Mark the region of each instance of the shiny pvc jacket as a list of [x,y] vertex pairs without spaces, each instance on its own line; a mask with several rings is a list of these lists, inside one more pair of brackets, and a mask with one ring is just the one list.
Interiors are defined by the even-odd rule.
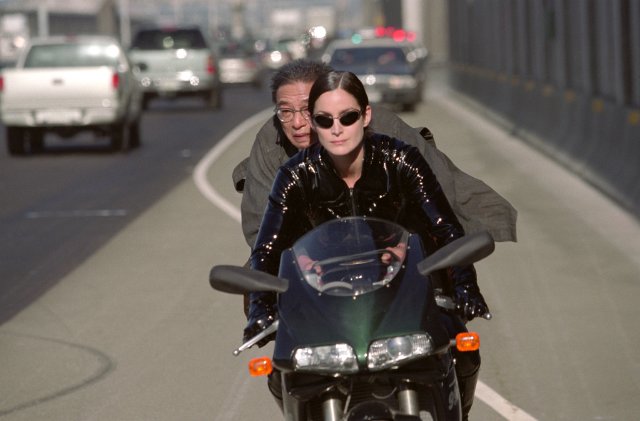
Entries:
[[[312,228],[328,220],[349,216],[372,216],[396,222],[408,230],[419,234],[426,248],[432,251],[464,235],[463,229],[452,210],[433,172],[417,148],[381,134],[367,133],[364,141],[365,152],[362,176],[351,189],[339,176],[328,154],[319,143],[295,155],[279,169],[272,190],[251,257],[251,268],[277,275],[282,251],[292,246],[295,240]],[[448,272],[448,276],[453,285],[465,282],[476,282],[476,276],[473,265],[452,268]]]

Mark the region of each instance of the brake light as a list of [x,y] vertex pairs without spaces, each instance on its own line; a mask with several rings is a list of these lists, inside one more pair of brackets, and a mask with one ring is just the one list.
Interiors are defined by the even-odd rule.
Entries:
[[249,371],[250,375],[255,377],[260,376],[266,376],[270,374],[273,370],[272,364],[271,360],[267,357],[261,357],[252,359],[249,363]]
[[112,76],[112,86],[114,89],[118,89],[120,82],[120,75],[116,72],[114,72]]
[[466,352],[475,351],[479,349],[480,345],[480,339],[478,334],[474,332],[463,332],[456,335],[456,346],[458,350],[462,352]]
[[213,57],[211,56],[209,56],[207,60],[207,72],[210,74],[215,74],[216,72],[216,70]]
[[2,76],[0,76],[0,91],[1,93],[4,89],[4,77]]

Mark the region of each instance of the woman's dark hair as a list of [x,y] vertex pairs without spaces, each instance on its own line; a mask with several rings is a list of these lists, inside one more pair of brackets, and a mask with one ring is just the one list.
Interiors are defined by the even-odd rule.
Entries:
[[350,94],[355,98],[359,105],[360,111],[364,112],[369,103],[367,94],[363,85],[359,78],[353,73],[345,71],[330,71],[319,76],[314,83],[311,89],[309,97],[309,112],[313,114],[316,101],[324,93],[338,89],[342,89]]
[[271,80],[271,85],[272,101],[276,104],[276,92],[281,86],[297,82],[304,82],[313,83],[319,76],[332,70],[333,70],[330,66],[321,62],[307,59],[297,59],[282,66],[273,76]]

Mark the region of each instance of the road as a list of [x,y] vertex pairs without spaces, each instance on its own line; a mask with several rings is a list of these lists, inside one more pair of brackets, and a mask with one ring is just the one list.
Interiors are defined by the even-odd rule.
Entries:
[[164,194],[190,174],[197,161],[211,146],[213,141],[222,137],[241,121],[269,104],[268,91],[257,92],[248,88],[228,88],[223,111],[215,112],[202,107],[200,100],[161,101],[153,103],[150,112],[144,114],[142,124],[143,147],[125,154],[109,152],[107,139],[94,140],[89,134],[64,141],[51,136],[47,138],[47,151],[43,154],[22,159],[7,156],[5,138],[1,137],[0,160],[0,197],[6,198],[0,208],[0,223],[3,241],[0,247],[0,323],[6,320],[53,285],[63,276],[87,258],[115,233],[124,228]]
[[[268,108],[268,97],[237,90],[237,104],[227,99],[221,115],[161,106],[144,117],[144,148],[122,156],[84,150],[56,152],[18,160],[1,155],[2,196],[13,199],[2,204],[2,278],[19,283],[35,279],[48,285],[36,293],[24,295],[23,305],[0,328],[0,418],[10,420],[195,420],[278,419],[278,413],[261,380],[248,377],[244,364],[248,358],[269,353],[269,347],[232,357],[244,324],[240,298],[213,292],[206,281],[209,268],[216,263],[242,264],[248,255],[237,219],[238,195],[231,189],[230,176],[233,165],[246,155],[257,126],[247,123],[234,132],[229,130],[260,109]],[[518,243],[499,243],[495,254],[477,265],[481,287],[495,317],[492,321],[473,321],[470,326],[483,336],[481,385],[471,419],[631,420],[640,412],[640,369],[635,319],[640,311],[634,303],[640,295],[640,228],[638,221],[531,148],[481,118],[457,98],[442,90],[432,90],[426,102],[415,113],[402,115],[411,125],[429,125],[439,146],[465,171],[487,182],[512,202],[519,212]],[[210,147],[215,149],[205,175],[207,190],[195,184],[192,174]],[[17,172],[25,184],[4,183]],[[101,209],[116,212],[99,218],[94,212]],[[29,171],[29,165],[45,166],[37,173]],[[27,255],[10,251],[18,244]]]

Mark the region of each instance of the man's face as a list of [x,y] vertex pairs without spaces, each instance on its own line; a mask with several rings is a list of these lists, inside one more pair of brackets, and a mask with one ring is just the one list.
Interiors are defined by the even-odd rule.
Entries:
[[[310,90],[313,83],[309,82],[302,82],[298,81],[280,86],[276,92],[276,108],[294,110],[306,110],[308,106],[308,99]],[[292,119],[286,122],[281,122],[282,127],[285,134],[291,143],[298,149],[304,149],[310,146],[313,142],[311,134],[311,127],[310,122],[302,112],[294,112]]]

